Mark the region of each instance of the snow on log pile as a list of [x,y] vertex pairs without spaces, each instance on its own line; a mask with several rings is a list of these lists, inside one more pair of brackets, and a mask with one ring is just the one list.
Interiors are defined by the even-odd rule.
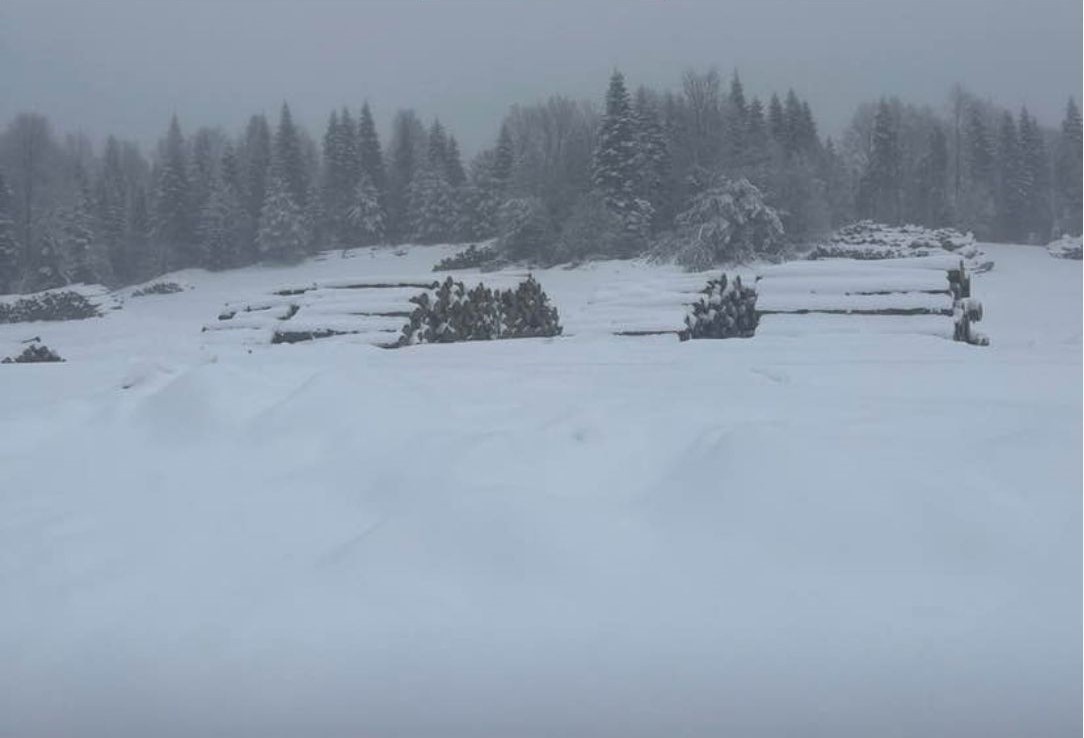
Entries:
[[78,284],[40,292],[21,295],[9,295],[0,297],[0,323],[16,323],[40,321],[55,321],[78,320],[100,316],[107,310],[117,309],[119,305],[114,296],[108,289],[100,285],[88,285]]
[[763,333],[785,335],[811,331],[838,332],[878,332],[931,334],[978,345],[986,345],[988,339],[973,329],[972,324],[982,319],[982,305],[971,297],[971,280],[964,259],[938,254],[887,260],[855,259],[834,259],[788,263],[766,268],[757,280],[757,306]]
[[1081,260],[1084,255],[1084,249],[1082,249],[1082,240],[1081,236],[1073,236],[1065,235],[1060,238],[1050,243],[1046,247],[1051,256],[1057,258],[1075,260]]
[[684,326],[685,317],[693,304],[699,300],[710,277],[705,273],[677,273],[646,277],[639,275],[634,279],[615,279],[594,292],[582,311],[567,316],[564,320],[568,334],[610,334],[628,336],[679,334]]
[[964,260],[968,268],[974,272],[988,271],[994,265],[976,245],[972,233],[965,234],[949,228],[931,229],[914,225],[890,226],[866,220],[843,227],[834,233],[828,243],[819,245],[809,254],[809,258],[814,260],[844,258],[860,260],[878,260],[951,255]]
[[[305,285],[283,286],[258,299],[227,303],[215,322],[204,325],[203,330],[212,342],[237,343],[248,345],[294,343],[347,334],[355,341],[388,348],[397,346],[404,326],[415,309],[414,297],[438,289],[439,282],[428,277],[406,276],[327,280]],[[501,284],[512,281],[503,275],[494,275]]]

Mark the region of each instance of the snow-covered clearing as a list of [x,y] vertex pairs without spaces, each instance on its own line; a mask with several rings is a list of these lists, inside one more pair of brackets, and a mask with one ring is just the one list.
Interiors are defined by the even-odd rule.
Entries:
[[230,302],[263,299],[278,287],[353,277],[411,274],[422,278],[449,247],[334,255],[296,267],[172,275],[187,292],[127,300],[103,319],[0,326],[0,356],[16,353],[20,341],[37,335],[68,363],[0,367],[0,736],[924,736],[1070,736],[1081,731],[1081,266],[1033,247],[983,246],[998,266],[972,281],[993,345],[979,349],[922,333],[952,323],[943,317],[768,316],[753,340],[679,342],[673,336],[615,337],[614,329],[681,327],[680,297],[705,279],[662,267],[617,262],[535,273],[561,313],[567,337],[381,350],[349,336],[293,345],[252,347],[201,331]]

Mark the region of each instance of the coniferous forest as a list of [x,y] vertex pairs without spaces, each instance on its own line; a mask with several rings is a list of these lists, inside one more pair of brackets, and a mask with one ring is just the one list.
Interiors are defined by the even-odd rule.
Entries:
[[0,293],[36,291],[78,282],[126,285],[181,268],[227,269],[263,261],[290,262],[320,250],[382,244],[497,241],[489,252],[501,259],[546,264],[650,254],[696,267],[766,255],[812,242],[854,219],[962,229],[982,240],[1043,243],[1063,234],[1081,234],[1081,113],[1073,98],[1055,128],[1037,121],[1026,109],[1008,110],[957,87],[938,108],[885,98],[862,105],[841,137],[822,135],[810,103],[791,90],[762,99],[747,95],[737,73],[726,79],[716,70],[686,72],[677,89],[634,88],[616,70],[597,102],[554,96],[537,104],[513,106],[494,127],[492,145],[465,159],[454,133],[437,120],[423,121],[410,109],[397,112],[389,133],[380,135],[368,103],[331,112],[321,132],[299,126],[286,102],[274,116],[254,114],[243,131],[186,130],[179,110],[153,152],[111,136],[99,147],[83,136],[67,133],[38,113],[19,113],[0,134]]

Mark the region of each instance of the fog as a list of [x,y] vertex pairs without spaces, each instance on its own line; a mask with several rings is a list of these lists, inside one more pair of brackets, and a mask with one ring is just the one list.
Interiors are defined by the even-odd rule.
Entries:
[[275,111],[284,98],[308,127],[318,131],[332,107],[370,100],[384,129],[397,107],[414,106],[425,119],[437,115],[457,133],[467,153],[491,142],[501,114],[514,102],[530,102],[555,92],[600,100],[611,68],[620,67],[633,85],[676,86],[684,68],[717,65],[724,73],[738,68],[750,93],[760,95],[793,87],[810,101],[826,134],[843,128],[858,103],[887,93],[940,106],[956,81],[1011,108],[1026,104],[1042,123],[1057,124],[1068,96],[1081,90],[1081,8],[1078,0],[1009,1],[951,0],[782,2],[759,0],[637,2],[589,0],[550,2],[501,1],[426,2],[370,0],[366,2],[266,2],[231,0],[177,3],[160,0],[5,0],[0,12],[0,121],[26,109],[45,113],[64,130],[78,130],[98,139],[108,132],[150,143],[161,135],[175,110],[189,131],[200,125],[221,125],[236,131],[253,111]]

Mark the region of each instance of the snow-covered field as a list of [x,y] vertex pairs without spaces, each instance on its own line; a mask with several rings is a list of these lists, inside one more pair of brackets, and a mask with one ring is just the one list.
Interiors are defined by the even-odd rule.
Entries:
[[344,337],[314,343],[251,347],[200,331],[228,301],[256,299],[283,285],[385,273],[424,276],[447,247],[337,255],[296,267],[174,275],[191,291],[132,299],[100,320],[0,326],[0,357],[37,335],[68,363],[0,366],[0,736],[441,736],[1072,736],[1081,732],[1081,266],[1032,247],[984,246],[997,268],[973,279],[992,346],[980,349],[909,330],[917,318],[772,316],[752,340],[678,342],[673,336],[615,337],[612,329],[679,326],[682,314],[671,297],[704,280],[662,267],[617,262],[535,274],[560,310],[567,337],[384,350]]

